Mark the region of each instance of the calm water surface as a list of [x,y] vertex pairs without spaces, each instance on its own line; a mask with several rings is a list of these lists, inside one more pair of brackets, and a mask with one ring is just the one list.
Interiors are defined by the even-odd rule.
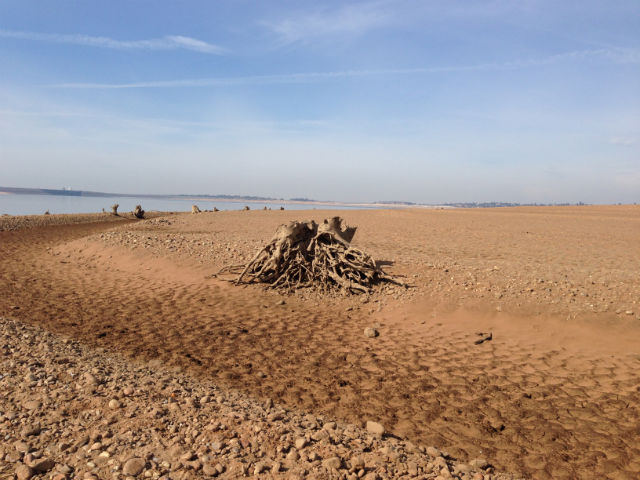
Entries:
[[273,209],[278,209],[282,206],[289,210],[313,209],[318,208],[341,209],[360,208],[364,207],[355,207],[328,205],[317,205],[269,202],[225,202],[212,200],[203,200],[164,198],[110,197],[92,197],[76,196],[42,195],[0,194],[0,214],[21,215],[42,214],[48,210],[51,214],[72,213],[92,213],[101,212],[103,208],[107,211],[111,210],[110,206],[116,203],[120,205],[119,212],[131,212],[139,203],[146,211],[191,211],[191,206],[196,203],[201,210],[212,210],[214,206],[221,210],[241,210],[246,204],[252,209],[262,209],[266,206]]

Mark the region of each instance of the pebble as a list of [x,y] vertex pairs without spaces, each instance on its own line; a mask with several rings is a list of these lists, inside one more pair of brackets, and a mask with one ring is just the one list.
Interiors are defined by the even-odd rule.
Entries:
[[92,374],[88,372],[84,373],[83,378],[86,384],[90,386],[95,386],[99,383],[96,377]]
[[327,459],[323,461],[323,465],[327,467],[325,468],[339,470],[342,464],[342,460],[339,457],[335,456]]
[[38,473],[45,473],[51,470],[55,466],[55,462],[53,460],[46,458],[40,460],[32,465],[33,470]]
[[428,448],[427,446],[426,452],[430,457],[435,458],[441,457],[441,452],[437,449],[435,447],[429,446]]
[[377,422],[371,421],[367,421],[366,424],[366,430],[370,433],[374,434],[375,435],[381,436],[385,433],[385,429],[384,426]]
[[268,469],[268,466],[263,462],[258,462],[255,466],[254,468],[253,475],[258,475],[260,474]]
[[365,337],[370,338],[374,338],[378,336],[379,334],[378,330],[374,328],[370,327],[368,327],[364,329],[364,333]]
[[297,450],[301,450],[302,449],[307,445],[307,440],[304,438],[298,438],[295,442],[295,446]]
[[469,464],[471,467],[479,469],[486,469],[489,465],[489,464],[486,459],[481,458],[477,458],[470,461]]
[[15,475],[17,480],[27,480],[31,478],[34,474],[34,472],[31,468],[26,465],[22,464],[20,464],[16,469],[15,471]]
[[23,405],[25,409],[30,410],[35,410],[39,409],[42,405],[43,404],[39,401],[35,400],[29,400],[31,401],[26,401]]
[[139,457],[131,458],[124,463],[122,470],[125,475],[137,476],[142,472],[146,464],[145,459]]

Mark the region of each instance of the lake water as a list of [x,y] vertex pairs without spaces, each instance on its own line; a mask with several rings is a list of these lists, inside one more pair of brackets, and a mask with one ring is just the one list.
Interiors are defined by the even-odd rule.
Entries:
[[47,209],[51,214],[72,213],[92,213],[101,212],[103,208],[107,211],[111,211],[111,205],[118,203],[120,212],[131,212],[139,203],[146,211],[191,211],[191,206],[196,203],[201,210],[212,210],[214,206],[221,210],[241,210],[246,204],[253,210],[262,209],[266,206],[275,210],[283,206],[288,210],[329,209],[347,209],[364,207],[356,207],[329,205],[268,202],[251,202],[247,201],[237,202],[217,201],[213,199],[204,200],[189,198],[182,199],[170,198],[105,197],[43,195],[0,194],[0,214],[21,215],[43,214]]

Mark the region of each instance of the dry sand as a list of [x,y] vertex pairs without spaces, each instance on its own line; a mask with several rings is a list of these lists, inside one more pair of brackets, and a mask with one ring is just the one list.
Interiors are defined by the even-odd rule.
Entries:
[[[640,206],[557,207],[450,210],[339,211],[350,223],[359,227],[353,243],[383,262],[388,273],[403,275],[413,288],[385,286],[366,297],[322,296],[308,290],[285,297],[257,286],[237,287],[211,275],[224,265],[247,261],[280,224],[294,219],[323,219],[336,211],[254,211],[171,215],[138,222],[97,216],[94,223],[55,224],[44,216],[27,230],[13,217],[0,218],[0,245],[0,315],[82,343],[88,349],[102,348],[100,355],[125,355],[139,362],[153,362],[194,381],[211,382],[224,392],[240,392],[245,398],[361,426],[369,419],[382,423],[390,434],[422,446],[435,445],[460,462],[485,457],[495,470],[531,478],[639,478],[640,466]],[[374,468],[364,471],[392,479],[401,475],[403,468]],[[447,478],[445,472],[427,472],[428,457],[414,476]],[[0,418],[0,433],[13,439],[6,415]],[[8,402],[19,405],[24,393],[9,390]],[[362,334],[366,327],[376,327],[380,336],[371,339]],[[202,476],[183,464],[178,474]],[[471,479],[475,473],[458,472],[454,476]],[[343,478],[349,475],[348,459],[344,459]],[[322,475],[309,467],[305,475]],[[294,473],[283,466],[282,476]]]

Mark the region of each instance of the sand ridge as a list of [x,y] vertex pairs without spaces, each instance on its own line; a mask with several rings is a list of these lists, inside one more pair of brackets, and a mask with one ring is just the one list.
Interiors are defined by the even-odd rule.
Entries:
[[[0,307],[27,322],[138,358],[154,359],[214,380],[222,386],[361,425],[365,418],[377,418],[393,433],[418,443],[438,445],[459,458],[487,457],[498,469],[537,478],[634,478],[640,470],[638,366],[638,241],[640,232],[637,207],[578,209],[499,209],[488,211],[348,211],[348,222],[359,226],[355,244],[389,264],[386,268],[413,281],[415,289],[387,288],[368,297],[324,300],[309,293],[287,297],[282,305],[278,294],[255,287],[239,288],[207,276],[224,264],[246,259],[286,218],[320,217],[327,212],[219,212],[214,214],[182,215],[115,227],[102,225],[32,229],[26,245],[24,232],[3,232],[3,289]],[[371,340],[362,334],[363,328],[374,325],[380,330],[380,337]],[[492,331],[492,340],[476,346],[477,331]]]

